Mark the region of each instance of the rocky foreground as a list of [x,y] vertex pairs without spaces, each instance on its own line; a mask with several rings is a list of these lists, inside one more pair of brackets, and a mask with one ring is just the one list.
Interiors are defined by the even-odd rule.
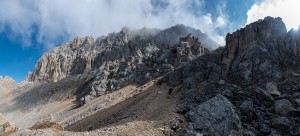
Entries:
[[168,83],[171,87],[180,85],[183,95],[181,102],[176,106],[176,112],[184,114],[189,124],[187,128],[187,133],[192,135],[199,133],[210,135],[300,135],[300,110],[299,106],[300,86],[300,62],[299,58],[300,54],[300,32],[293,30],[287,32],[285,25],[280,18],[267,17],[263,20],[260,20],[246,26],[246,27],[226,36],[226,46],[218,49],[209,54],[196,58],[186,65],[165,77],[163,81]]
[[[19,129],[11,135],[218,135],[244,135],[248,136],[261,135],[300,135],[300,30],[292,30],[287,32],[285,25],[280,18],[267,17],[226,36],[226,45],[213,51],[209,51],[214,43],[198,30],[178,25],[162,31],[151,29],[143,29],[134,31],[124,28],[120,33],[113,33],[95,40],[90,37],[83,39],[78,38],[44,54],[37,64],[35,70],[29,74],[25,82],[17,85],[9,78],[0,79],[1,106],[0,111],[9,119],[14,122]],[[46,119],[49,123],[36,123]],[[31,115],[37,115],[31,119]]]

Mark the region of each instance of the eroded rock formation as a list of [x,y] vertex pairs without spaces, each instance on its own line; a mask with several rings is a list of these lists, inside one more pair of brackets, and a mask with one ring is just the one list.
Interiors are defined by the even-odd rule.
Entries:
[[[33,72],[29,74],[26,80],[30,82],[55,82],[68,77],[75,77],[84,78],[88,77],[89,79],[85,86],[80,89],[81,90],[78,94],[83,104],[93,99],[106,93],[120,88],[130,83],[134,83],[143,84],[150,80],[163,75],[171,71],[180,66],[184,65],[191,60],[202,55],[209,53],[209,50],[205,48],[196,36],[197,35],[201,35],[200,39],[206,39],[207,37],[199,31],[182,25],[177,25],[166,30],[160,31],[143,28],[143,29],[134,31],[124,27],[119,33],[111,33],[104,37],[100,37],[95,40],[91,37],[81,38],[76,38],[71,42],[63,45],[55,49],[45,53],[38,62]],[[191,34],[185,34],[189,32],[195,32],[196,35]]]
[[[300,131],[299,116],[300,108],[297,102],[299,95],[300,85],[300,78],[299,74],[300,70],[299,43],[299,30],[292,30],[287,32],[285,25],[280,18],[265,17],[267,18],[248,25],[246,27],[226,36],[226,46],[222,47],[210,53],[192,60],[181,68],[173,71],[162,80],[172,86],[181,86],[183,93],[182,101],[175,108],[178,113],[184,114],[188,117],[199,108],[198,105],[204,105],[211,102],[211,98],[220,94],[226,97],[236,108],[234,109],[242,123],[242,135],[299,135]],[[212,130],[218,127],[204,127],[204,129],[195,130],[194,132],[202,133],[212,135],[219,135],[217,131],[213,132],[208,130]],[[197,126],[199,118],[192,118],[191,122],[193,126]],[[213,103],[205,109],[215,108]],[[208,112],[209,113],[216,112],[222,110],[222,108]],[[217,120],[219,116],[213,119]]]
[[299,35],[296,34],[300,32],[292,32],[293,30],[287,33],[286,27],[281,18],[266,17],[264,20],[260,20],[251,24],[247,25],[246,27],[226,36],[226,43],[224,55],[222,59],[222,64],[226,65],[225,73],[228,79],[238,82],[245,85],[253,84],[257,84],[261,82],[261,80],[271,80],[282,79],[284,75],[282,72],[295,63],[299,61],[295,61],[298,54],[299,46]]

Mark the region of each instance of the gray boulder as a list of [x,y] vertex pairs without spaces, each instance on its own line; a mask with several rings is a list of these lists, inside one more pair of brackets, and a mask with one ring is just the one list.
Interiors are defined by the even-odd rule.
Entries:
[[290,101],[286,99],[283,99],[275,101],[275,112],[281,114],[288,114],[290,112],[295,110],[295,109]]
[[270,122],[272,127],[275,128],[288,130],[292,128],[291,123],[289,119],[285,117],[277,117],[279,118],[275,118],[270,121],[272,122]]
[[262,89],[258,87],[254,90],[254,91],[257,98],[261,102],[265,105],[269,107],[273,105],[274,103],[274,99],[269,93]]
[[300,98],[297,98],[293,100],[298,104],[296,105],[300,106]]
[[189,112],[188,113],[188,118],[191,122],[193,126],[195,133],[200,133],[210,135],[220,136],[237,135],[242,135],[242,129],[241,122],[239,118],[234,109],[234,107],[230,101],[222,95],[218,95],[213,98],[205,102],[198,106],[194,109]]

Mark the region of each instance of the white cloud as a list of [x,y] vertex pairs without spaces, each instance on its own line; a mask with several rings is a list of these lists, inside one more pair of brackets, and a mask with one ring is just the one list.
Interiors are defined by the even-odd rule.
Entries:
[[[166,28],[176,24],[184,24],[199,29],[220,44],[224,44],[224,37],[215,32],[217,27],[224,27],[227,23],[225,15],[221,15],[215,20],[207,13],[197,16],[190,10],[187,3],[192,1],[188,0],[166,0],[170,4],[165,8],[157,8],[151,4],[151,0],[77,0],[0,0],[0,33],[6,28],[10,29],[12,38],[21,40],[23,46],[31,46],[32,42],[32,35],[36,33],[37,37],[36,42],[43,45],[47,48],[53,48],[59,39],[69,38],[80,37],[91,35],[97,37],[115,31],[119,31],[122,27],[127,26],[131,28],[141,28],[145,26],[153,28]],[[201,6],[204,1],[194,0],[195,4]],[[154,11],[158,14],[153,14]]]
[[216,22],[216,26],[219,27],[223,27],[227,24],[227,20],[223,17],[225,16],[219,16],[218,18],[217,16]]
[[247,23],[248,24],[252,22],[259,20],[257,19],[262,19],[266,16],[281,17],[285,23],[288,30],[289,30],[292,28],[298,28],[300,23],[300,7],[299,9],[300,1],[298,0],[265,0],[260,3],[254,4],[251,8],[247,13],[248,16]]

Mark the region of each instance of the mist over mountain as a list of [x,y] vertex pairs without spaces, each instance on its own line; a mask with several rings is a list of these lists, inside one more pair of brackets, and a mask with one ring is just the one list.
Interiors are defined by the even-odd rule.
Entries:
[[144,27],[151,28],[166,29],[177,24],[181,24],[195,28],[200,30],[216,43],[224,46],[226,34],[231,33],[257,20],[262,19],[266,16],[281,17],[285,23],[288,30],[292,28],[298,28],[299,17],[295,14],[299,9],[296,5],[300,4],[298,0],[246,0],[239,2],[233,1],[213,0],[147,0],[136,1],[124,0],[121,2],[117,0],[105,1],[100,1],[88,0],[84,1],[78,0],[48,0],[44,1],[32,0],[4,0],[0,2],[0,47],[1,45],[0,56],[1,60],[0,75],[5,76],[9,76],[18,82],[25,80],[27,73],[33,70],[35,65],[38,60],[46,51],[51,50],[65,42],[71,41],[76,37],[83,37],[87,36],[98,37],[113,32],[118,32],[125,26],[131,29],[140,29]]
[[225,36],[226,46],[220,46],[199,30],[182,25],[176,25],[163,30],[146,28],[138,29],[132,29],[125,27],[120,31],[96,38],[91,37],[77,38],[43,54],[37,63],[33,72],[28,74],[26,81],[17,84],[14,80],[8,77],[0,77],[0,125],[3,129],[0,134],[23,135],[200,135],[300,135],[300,129],[299,117],[300,111],[300,30],[293,29],[288,31],[282,19],[278,17],[265,17]]

